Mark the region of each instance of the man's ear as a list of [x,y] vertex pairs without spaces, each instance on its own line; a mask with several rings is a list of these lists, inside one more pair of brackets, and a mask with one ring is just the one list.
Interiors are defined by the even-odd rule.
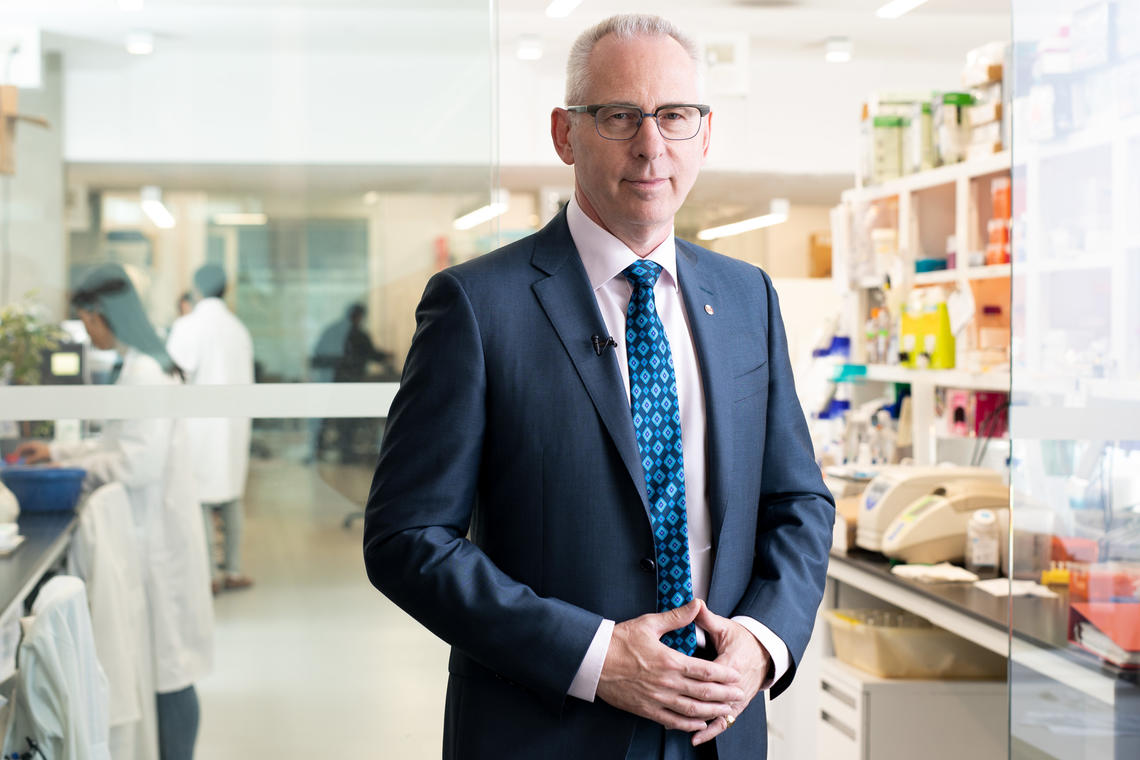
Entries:
[[551,135],[555,150],[562,161],[568,165],[574,165],[573,149],[569,140],[569,136],[571,113],[565,109],[555,107],[551,113]]

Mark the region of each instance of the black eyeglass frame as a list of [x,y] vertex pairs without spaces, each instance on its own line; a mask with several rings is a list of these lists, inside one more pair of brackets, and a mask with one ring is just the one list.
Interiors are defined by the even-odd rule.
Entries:
[[[639,132],[645,118],[650,117],[654,118],[659,132],[663,139],[674,141],[683,141],[695,138],[701,132],[699,124],[693,135],[686,138],[669,137],[661,130],[658,115],[665,110],[687,107],[697,109],[702,119],[711,112],[711,107],[703,104],[682,103],[661,105],[651,113],[642,111],[640,106],[616,103],[567,106],[566,110],[573,113],[587,113],[594,117],[595,129],[598,135],[604,139],[615,141],[628,141],[634,139]],[[635,110],[639,113],[637,124],[630,137],[624,138],[609,137],[602,133],[597,121],[597,112],[604,108],[617,108]]]

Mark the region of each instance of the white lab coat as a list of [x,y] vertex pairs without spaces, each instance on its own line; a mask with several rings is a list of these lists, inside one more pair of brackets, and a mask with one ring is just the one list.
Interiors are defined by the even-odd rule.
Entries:
[[[167,350],[175,362],[187,373],[187,383],[201,385],[240,385],[253,383],[253,355],[251,338],[247,329],[220,298],[205,298],[196,305],[192,312],[174,321],[167,342]],[[251,422],[247,417],[187,419],[187,427],[200,498],[203,503],[220,503],[240,498],[244,491],[248,467]]]
[[84,584],[79,578],[58,575],[43,585],[33,607],[34,618],[23,619],[24,637],[19,649],[17,677],[4,744],[4,752],[28,753],[27,738],[32,739],[40,749],[40,756],[57,760],[111,760],[108,745],[108,685],[96,655]]
[[72,540],[68,558],[68,572],[85,580],[87,586],[95,648],[110,688],[110,746],[112,757],[118,760],[157,760],[158,753],[153,656],[148,624],[145,586],[128,495],[122,483],[111,483],[100,487],[83,502],[77,530]]
[[[161,694],[189,687],[209,672],[212,662],[213,608],[203,523],[195,482],[189,466],[184,421],[159,418],[107,421],[99,437],[71,444],[52,443],[52,459],[86,469],[91,486],[120,481],[127,490],[146,592],[149,627],[153,649],[155,690]],[[154,385],[178,383],[151,357],[131,349],[125,355],[119,385]]]

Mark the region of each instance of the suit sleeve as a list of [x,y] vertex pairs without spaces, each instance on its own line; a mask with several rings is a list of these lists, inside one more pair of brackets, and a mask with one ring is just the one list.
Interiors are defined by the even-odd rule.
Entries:
[[734,614],[750,616],[772,630],[787,647],[791,658],[789,670],[771,687],[771,696],[778,696],[790,683],[808,642],[823,592],[835,514],[834,500],[823,482],[796,392],[777,295],[768,276],[762,272],[767,293],[768,316],[767,327],[769,382],[765,443],[761,468],[761,498],[752,581]]
[[417,328],[405,365],[400,388],[393,403],[366,510],[363,554],[371,583],[440,638],[499,675],[536,692],[551,709],[558,711],[603,618],[557,599],[544,598],[500,570],[484,552],[467,538],[477,500],[486,420],[486,366],[477,322],[469,299],[454,275],[446,271],[431,278],[417,311]]

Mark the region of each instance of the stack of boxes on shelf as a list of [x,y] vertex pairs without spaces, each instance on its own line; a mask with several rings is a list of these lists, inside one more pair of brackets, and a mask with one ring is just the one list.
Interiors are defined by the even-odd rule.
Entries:
[[1010,47],[1005,42],[993,42],[971,51],[962,73],[962,90],[912,93],[898,92],[878,92],[863,107],[860,146],[860,184],[879,184],[905,175],[998,153],[1009,146],[1009,109],[1004,101],[1007,91],[1003,84],[1004,61]]
[[1003,84],[1004,61],[1009,52],[1009,45],[1005,43],[990,43],[967,53],[967,63],[962,73],[962,83],[974,101],[965,111],[965,122],[968,129],[964,159],[971,160],[1001,152],[1010,145],[1010,139],[1008,111],[1004,100],[1006,89]]

